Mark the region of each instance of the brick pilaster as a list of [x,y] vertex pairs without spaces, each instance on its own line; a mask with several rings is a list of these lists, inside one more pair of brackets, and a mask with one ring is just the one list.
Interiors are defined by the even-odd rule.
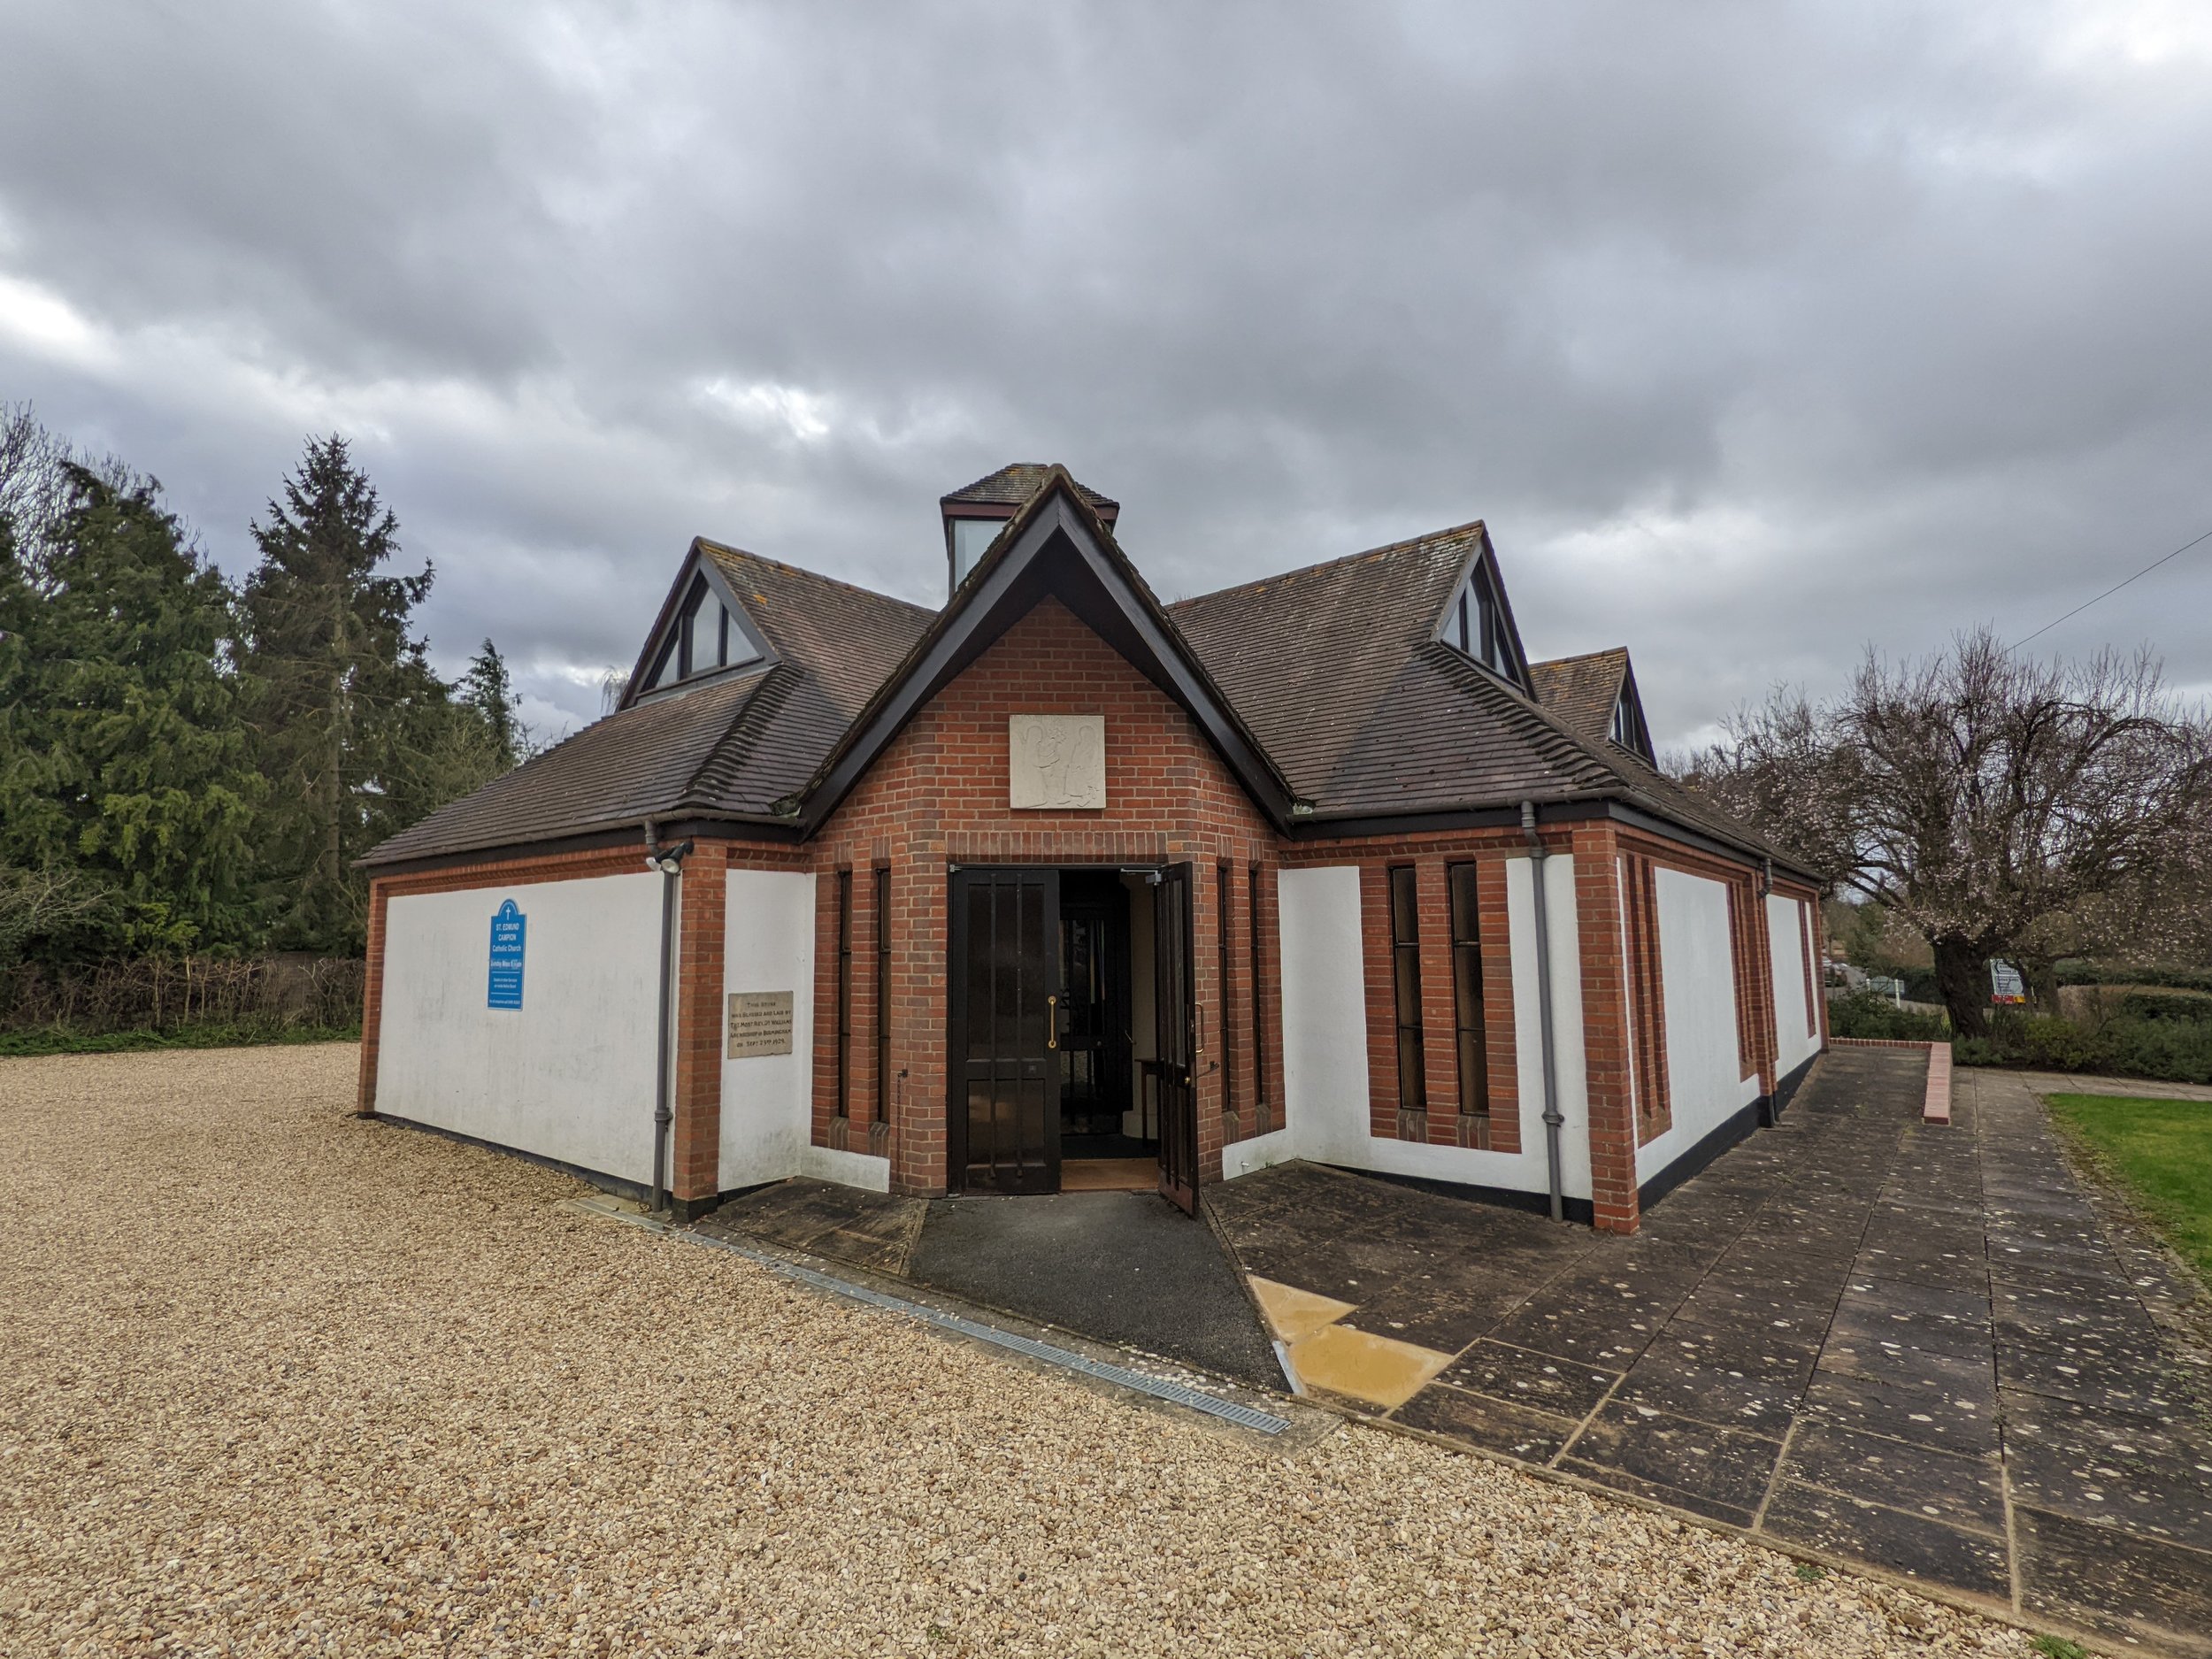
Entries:
[[357,1090],[356,1113],[373,1116],[375,1107],[380,1023],[380,1012],[389,888],[386,880],[373,879],[370,888]]
[[[1636,1153],[1638,1140],[1630,1080],[1632,1068],[1618,869],[1618,847],[1611,825],[1600,824],[1577,829],[1573,841],[1585,1064],[1594,1225],[1601,1231],[1634,1233],[1640,1222]],[[1562,1032],[1560,1041],[1572,1041],[1571,1033]]]
[[673,1039],[675,1046],[670,1191],[679,1200],[712,1199],[718,1189],[719,1119],[721,1111],[723,962],[727,885],[728,847],[722,842],[702,842],[687,857],[680,880]]

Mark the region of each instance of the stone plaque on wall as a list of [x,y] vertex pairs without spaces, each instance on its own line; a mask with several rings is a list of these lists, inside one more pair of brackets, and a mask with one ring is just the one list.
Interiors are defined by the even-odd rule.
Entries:
[[1010,807],[1016,810],[1101,810],[1107,805],[1104,768],[1104,718],[1097,716],[1016,715],[1010,717],[1009,756]]
[[731,1059],[792,1054],[793,1050],[794,995],[790,991],[731,993],[728,996],[726,1057]]

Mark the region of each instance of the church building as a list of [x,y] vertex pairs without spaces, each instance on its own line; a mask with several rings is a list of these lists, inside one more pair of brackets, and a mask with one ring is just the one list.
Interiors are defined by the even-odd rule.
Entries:
[[1169,604],[1156,597],[1117,538],[1119,505],[1052,466],[1011,465],[940,501],[948,602],[933,611],[701,538],[686,551],[616,711],[373,850],[359,1109],[526,1154],[693,1216],[730,1194],[797,1175],[918,1195],[1154,1187],[1188,1210],[1210,1185],[1294,1158],[1436,1185],[1625,1233],[1684,1176],[1781,1110],[1824,1041],[1816,879],[1660,772],[1626,651],[1530,662],[1489,534],[1479,521]]

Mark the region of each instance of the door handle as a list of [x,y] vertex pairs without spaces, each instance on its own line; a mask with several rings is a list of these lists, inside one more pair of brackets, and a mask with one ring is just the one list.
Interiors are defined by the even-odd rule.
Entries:
[[1057,1007],[1059,999],[1056,995],[1049,995],[1048,998],[1048,1050],[1057,1050]]

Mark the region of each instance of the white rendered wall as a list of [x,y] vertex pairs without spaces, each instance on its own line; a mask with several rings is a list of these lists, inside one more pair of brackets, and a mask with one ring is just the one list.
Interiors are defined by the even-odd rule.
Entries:
[[[641,873],[394,897],[388,903],[375,1104],[377,1110],[639,1183],[651,1177],[662,876]],[[523,1005],[518,1010],[487,1008],[490,923],[502,901],[511,898],[526,918]]]
[[1777,1081],[1787,1076],[1817,1050],[1819,1039],[1806,1018],[1805,965],[1806,936],[1801,901],[1770,894],[1765,900],[1778,1039]]
[[[1512,959],[1521,1151],[1516,1154],[1425,1144],[1371,1135],[1359,871],[1351,866],[1282,871],[1279,879],[1284,1042],[1286,1127],[1224,1148],[1225,1178],[1300,1157],[1355,1168],[1529,1192],[1548,1192],[1531,860],[1507,861],[1509,945]],[[1556,1079],[1562,1113],[1563,1189],[1567,1196],[1587,1198],[1591,1189],[1577,917],[1572,857],[1556,855],[1546,861]]]
[[[718,1188],[725,1192],[803,1174],[880,1191],[888,1187],[888,1161],[881,1157],[810,1145],[817,884],[813,873],[733,869],[727,871],[723,986],[726,998],[737,993],[789,992],[794,1004],[790,1053],[723,1060]],[[856,958],[856,971],[872,958]]]
[[1638,1179],[1647,1182],[1758,1095],[1758,1079],[1740,1077],[1727,893],[1724,883],[1661,867],[1655,872],[1671,1125],[1668,1131],[1637,1149]]

